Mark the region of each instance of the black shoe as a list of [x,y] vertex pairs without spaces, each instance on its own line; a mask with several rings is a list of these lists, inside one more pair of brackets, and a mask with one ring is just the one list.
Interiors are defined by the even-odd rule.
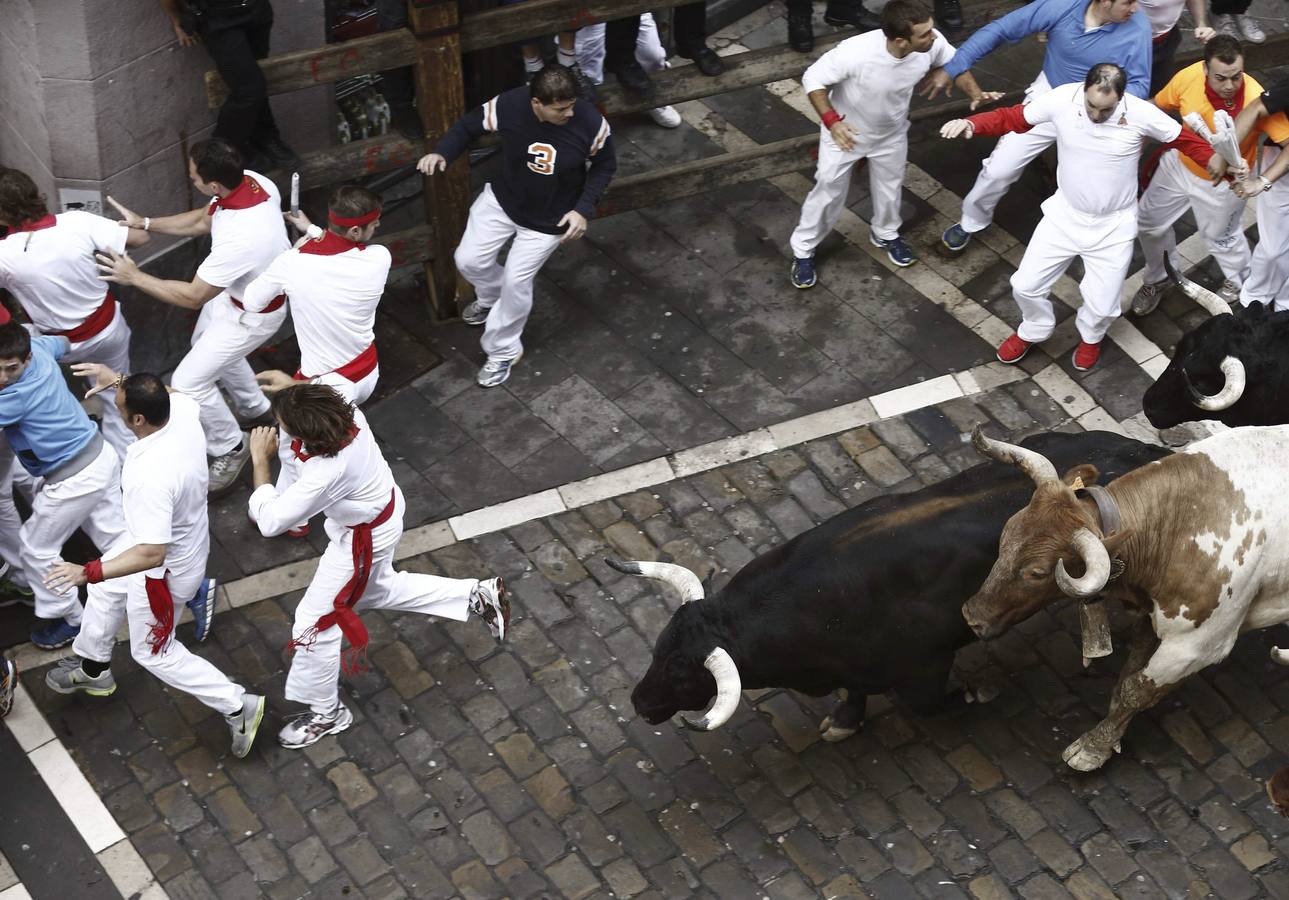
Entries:
[[292,148],[279,137],[275,136],[260,144],[259,149],[264,156],[268,158],[271,168],[281,168],[285,170],[294,170],[301,167],[302,161]]
[[623,89],[637,95],[646,100],[653,97],[656,91],[656,87],[640,64],[633,58],[612,70]]
[[934,0],[934,15],[937,23],[950,30],[957,30],[963,28],[963,20],[960,0]]
[[787,15],[788,43],[795,52],[810,52],[814,46],[814,39],[812,23],[812,11],[808,8],[800,12],[790,10]]
[[709,47],[703,46],[694,55],[678,49],[678,55],[693,60],[699,70],[706,76],[712,77],[722,74],[726,68],[720,57]]
[[852,27],[862,32],[871,31],[882,27],[879,18],[869,11],[857,0],[850,0],[850,2],[842,2],[830,3],[826,7],[824,19],[827,24],[837,27]]
[[577,95],[595,106],[598,102],[598,96],[594,82],[584,73],[579,64],[575,62],[572,66],[568,67],[577,85]]

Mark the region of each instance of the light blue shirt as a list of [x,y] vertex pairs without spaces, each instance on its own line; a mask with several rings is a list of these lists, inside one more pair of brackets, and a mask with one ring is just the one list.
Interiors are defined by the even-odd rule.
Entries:
[[20,378],[14,383],[0,390],[0,426],[19,461],[32,476],[39,477],[57,469],[81,452],[99,432],[68,387],[57,362],[70,348],[65,338],[54,336],[32,337],[31,360]]
[[1074,82],[1083,83],[1090,67],[1102,63],[1114,63],[1125,69],[1128,79],[1127,92],[1148,100],[1152,63],[1152,29],[1145,13],[1138,9],[1126,23],[1110,23],[1088,31],[1084,24],[1084,14],[1089,4],[1088,0],[1036,0],[977,30],[963,45],[944,69],[954,79],[1003,43],[1015,43],[1036,32],[1047,32],[1048,38],[1042,71],[1050,87]]

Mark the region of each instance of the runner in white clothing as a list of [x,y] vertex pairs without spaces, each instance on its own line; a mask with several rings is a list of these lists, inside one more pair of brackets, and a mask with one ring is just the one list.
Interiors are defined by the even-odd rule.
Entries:
[[245,311],[241,302],[247,286],[290,246],[280,212],[280,194],[269,178],[244,169],[238,151],[228,142],[216,139],[191,145],[188,174],[197,191],[212,198],[209,204],[182,214],[156,219],[138,215],[110,199],[128,225],[175,235],[211,234],[211,251],[190,282],[164,280],[141,272],[132,261],[113,252],[97,257],[105,280],[135,286],[157,299],[186,309],[201,310],[192,338],[192,347],[172,375],[172,386],[200,402],[210,464],[210,492],[218,494],[233,485],[250,455],[236,418],[219,393],[216,381],[222,382],[244,419],[256,419],[268,413],[268,402],[255,381],[247,356],[271,338],[286,318],[285,297],[279,297],[258,312]]
[[[84,566],[61,562],[50,569],[45,583],[55,590],[66,590],[88,583],[88,598],[80,632],[73,645],[75,655],[64,659],[46,674],[46,686],[59,693],[109,697],[117,688],[110,664],[116,631],[128,619],[131,655],[139,664],[168,685],[189,694],[224,715],[232,735],[232,752],[239,758],[248,754],[265,709],[265,697],[248,693],[208,661],[191,653],[173,634],[180,604],[203,584],[209,548],[205,447],[197,402],[179,393],[170,394],[157,376],[141,373],[126,377],[98,364],[81,364],[74,371],[93,379],[96,392],[116,385],[118,413],[138,439],[128,450],[120,479],[127,534],[110,552]],[[200,592],[204,628],[208,628],[214,600],[213,588]]]
[[[30,177],[17,169],[0,169],[0,224],[10,229],[10,236],[0,241],[0,287],[11,291],[39,334],[66,336],[71,346],[61,362],[101,361],[119,370],[128,370],[131,332],[111,291],[105,291],[94,262],[95,251],[123,252],[148,242],[148,234],[141,229],[123,228],[121,223],[88,212],[74,211],[50,215],[45,198]],[[100,426],[106,439],[122,458],[133,437],[112,409],[107,409]],[[109,408],[114,402],[114,391],[107,390],[102,399]]]
[[1130,263],[1137,229],[1137,171],[1145,140],[1167,143],[1179,137],[1180,125],[1152,104],[1126,93],[1127,73],[1118,65],[1103,63],[1090,68],[1083,84],[1065,84],[1028,103],[949,122],[940,130],[944,138],[1025,131],[1044,122],[1053,130],[1058,150],[1058,191],[1042,205],[1044,215],[1031,238],[1019,267],[1010,280],[1024,319],[1019,327],[999,348],[998,359],[1010,365],[1021,361],[1032,345],[1050,338],[1056,324],[1049,291],[1076,256],[1082,258],[1086,272],[1080,284],[1083,301],[1075,321],[1082,340],[1073,353],[1073,366],[1081,371],[1091,368],[1099,358],[1101,339],[1120,312],[1119,294]]
[[[803,290],[816,284],[814,250],[834,228],[844,208],[853,167],[860,159],[867,159],[873,208],[869,239],[898,266],[911,266],[917,259],[901,237],[900,199],[907,158],[910,101],[915,88],[931,70],[944,66],[953,57],[955,50],[935,28],[931,10],[922,0],[890,0],[881,13],[882,28],[846,40],[823,55],[802,76],[802,85],[822,122],[815,184],[805,201],[799,222],[790,239],[793,261],[790,277],[794,286]],[[958,77],[957,84],[972,99],[972,108],[1002,94],[981,92],[969,70]]]
[[[386,247],[369,244],[380,224],[381,201],[378,195],[358,186],[344,185],[333,190],[328,206],[328,228],[325,232],[301,213],[283,215],[305,235],[294,248],[280,255],[247,289],[243,304],[254,312],[282,294],[289,298],[301,360],[294,377],[278,371],[259,372],[256,379],[269,394],[302,380],[331,384],[356,406],[368,400],[380,376],[374,331],[376,309],[383,292],[392,260]],[[280,473],[276,489],[286,491],[298,476],[299,464],[286,441],[279,442]],[[309,533],[307,520],[287,530],[289,537],[304,537]]]
[[393,570],[394,553],[403,529],[404,499],[363,415],[330,386],[301,383],[273,395],[272,409],[284,433],[296,435],[290,445],[302,463],[298,481],[281,493],[271,483],[270,463],[278,441],[276,428],[256,427],[250,438],[255,486],[249,501],[249,514],[264,536],[272,536],[323,511],[330,542],[295,613],[290,646],[295,652],[286,683],[286,699],[308,704],[310,710],[291,720],[279,735],[283,747],[302,748],[352,725],[353,715],[340,701],[338,690],[342,635],[351,645],[344,658],[347,672],[363,669],[368,635],[357,611],[379,609],[430,614],[464,622],[470,612],[482,617],[498,640],[504,640],[511,612],[501,580],[454,579]]

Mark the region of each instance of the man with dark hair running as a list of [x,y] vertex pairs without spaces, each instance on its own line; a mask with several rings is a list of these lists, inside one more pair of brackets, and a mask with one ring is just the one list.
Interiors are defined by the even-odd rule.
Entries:
[[[458,270],[475,288],[476,298],[462,313],[465,324],[486,326],[480,344],[488,357],[476,380],[482,387],[495,387],[505,382],[524,351],[520,338],[533,304],[533,283],[540,268],[562,242],[580,239],[617,167],[610,125],[591,104],[578,98],[577,83],[566,68],[551,64],[537,74],[530,85],[503,92],[458,121],[417,165],[425,176],[442,171],[466,150],[470,142],[492,131],[501,137],[503,159],[500,177],[486,186],[472,205],[465,232],[454,254]],[[500,251],[513,238],[504,267],[497,262]]]
[[97,256],[105,280],[134,286],[158,300],[186,309],[200,310],[190,350],[172,374],[171,386],[200,403],[202,425],[206,435],[211,493],[219,494],[235,482],[249,457],[241,427],[215,385],[222,382],[244,419],[252,420],[268,414],[268,404],[246,359],[278,330],[286,317],[286,297],[278,296],[254,313],[241,303],[247,287],[273,260],[290,246],[281,214],[279,190],[269,178],[243,168],[240,153],[227,141],[212,140],[194,143],[189,151],[189,177],[197,191],[211,198],[210,203],[184,213],[155,219],[137,214],[108,198],[130,227],[167,234],[188,236],[211,235],[211,250],[190,282],[161,279],[141,271],[133,261],[110,250]]
[[202,603],[194,608],[200,640],[208,634],[214,605],[214,583],[205,579],[209,542],[206,471],[202,452],[205,442],[196,402],[181,393],[170,393],[157,376],[141,372],[127,377],[99,364],[78,364],[73,371],[94,380],[93,393],[117,385],[117,412],[138,439],[129,447],[120,480],[127,536],[100,558],[83,565],[60,563],[49,570],[45,584],[57,590],[89,585],[83,625],[72,647],[75,655],[64,659],[46,674],[46,685],[57,693],[108,697],[117,690],[110,663],[116,633],[123,620],[128,622],[131,655],[138,664],[168,685],[189,694],[223,715],[231,733],[233,755],[247,756],[265,710],[265,697],[247,692],[208,661],[191,653],[173,634],[181,602],[196,591]]
[[277,449],[278,429],[258,426],[250,436],[255,490],[249,499],[249,514],[263,535],[270,538],[322,511],[330,542],[295,613],[290,648],[295,651],[285,688],[286,699],[307,704],[310,709],[290,721],[278,735],[284,748],[303,748],[351,726],[354,717],[340,700],[338,688],[342,637],[350,642],[343,661],[347,672],[364,668],[368,632],[358,615],[359,610],[375,609],[426,614],[463,621],[472,613],[482,618],[498,641],[505,639],[511,611],[502,580],[453,579],[393,569],[394,554],[403,531],[404,499],[362,413],[329,385],[302,383],[274,394],[272,410],[301,465],[296,482],[281,492],[272,484],[270,462]]

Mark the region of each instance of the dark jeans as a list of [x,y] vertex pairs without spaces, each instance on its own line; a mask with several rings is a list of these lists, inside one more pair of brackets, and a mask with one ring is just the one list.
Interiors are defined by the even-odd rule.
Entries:
[[1175,55],[1182,39],[1182,31],[1180,27],[1174,26],[1162,42],[1153,45],[1152,52],[1152,67],[1150,89],[1150,97],[1154,97],[1171,79],[1176,72]]
[[[706,7],[705,0],[673,8],[672,35],[676,53],[693,58],[706,44]],[[611,21],[606,26],[606,54],[605,69],[611,72],[633,60],[639,25],[639,16]]]
[[269,41],[273,18],[273,10],[268,0],[257,0],[244,9],[227,11],[212,10],[198,21],[198,32],[216,68],[229,88],[229,96],[219,111],[214,135],[236,145],[247,155],[280,135],[267,96],[265,79],[257,62],[269,54]]

